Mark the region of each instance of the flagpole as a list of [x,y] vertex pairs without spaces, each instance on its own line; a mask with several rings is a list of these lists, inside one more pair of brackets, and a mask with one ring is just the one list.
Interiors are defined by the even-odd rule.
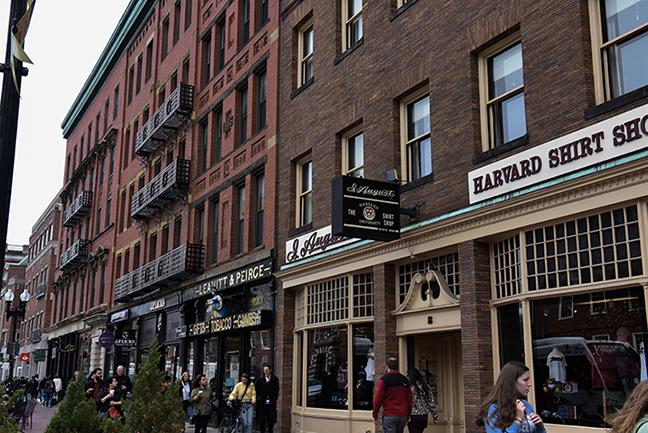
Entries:
[[0,66],[4,73],[0,109],[0,264],[4,267],[9,214],[15,155],[18,117],[20,97],[19,92],[21,84],[21,79],[27,72],[22,65],[22,61],[16,59],[16,78],[17,90],[14,84],[11,70],[12,52],[11,48],[13,27],[26,12],[26,0],[12,0],[10,18],[8,28],[5,63]]

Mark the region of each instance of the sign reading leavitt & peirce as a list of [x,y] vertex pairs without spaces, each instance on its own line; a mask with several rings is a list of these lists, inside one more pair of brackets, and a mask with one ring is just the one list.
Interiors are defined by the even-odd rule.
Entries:
[[648,104],[647,104],[520,153],[469,172],[468,179],[471,204],[510,193],[547,180],[553,179],[644,149],[648,149]]

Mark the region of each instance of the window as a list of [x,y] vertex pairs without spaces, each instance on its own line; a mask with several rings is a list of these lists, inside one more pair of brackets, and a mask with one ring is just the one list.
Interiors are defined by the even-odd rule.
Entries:
[[[559,299],[558,318],[559,320],[564,319],[572,318],[574,310],[573,300],[573,296],[561,296]],[[548,314],[548,311],[545,313]]]
[[115,146],[111,146],[109,153],[110,152],[109,171],[109,176],[112,176],[114,171],[115,153]]
[[157,233],[150,237],[149,250],[149,262],[150,262],[156,259],[157,255]]
[[242,45],[245,45],[250,39],[250,0],[242,0],[241,7],[241,35]]
[[261,173],[256,176],[255,188],[254,233],[254,237],[253,246],[255,247],[263,245],[264,229],[265,186],[265,177],[264,173]]
[[146,64],[145,77],[145,81],[147,81],[151,78],[152,74],[153,58],[153,43],[152,41],[147,45],[146,50]]
[[345,51],[351,47],[362,38],[363,34],[362,11],[363,6],[362,4],[362,0],[343,0],[343,5],[344,37],[345,45],[343,51]]
[[180,34],[180,24],[181,6],[180,1],[179,1],[175,3],[174,8],[174,24],[173,39],[173,43],[174,45],[178,42]]
[[137,134],[139,127],[139,119],[134,120],[132,135],[133,140],[132,145],[132,149],[133,149],[131,154],[133,160],[136,156],[135,150],[137,142],[136,141]]
[[167,18],[163,21],[162,30],[162,59],[164,59],[168,53],[169,43],[169,37],[170,27],[169,18],[167,15]]
[[209,83],[211,76],[211,35],[207,35],[203,40],[203,86],[205,86]]
[[100,125],[101,113],[98,113],[96,116],[96,120],[95,139],[95,143],[99,143],[100,134],[100,130],[99,129]]
[[488,150],[526,135],[526,127],[524,97],[522,50],[518,35],[514,35],[482,54],[479,59],[481,115],[483,149]]
[[185,23],[184,28],[186,31],[191,24],[192,20],[192,0],[187,0],[185,4]]
[[97,236],[100,232],[101,228],[101,221],[102,209],[100,205],[97,210],[96,223],[96,230],[95,232]]
[[128,211],[126,215],[126,224],[128,228],[131,227],[132,223],[131,214],[131,209],[133,197],[135,193],[135,185],[131,184],[129,188],[128,205]]
[[258,0],[259,4],[258,3],[259,17],[259,28],[261,28],[264,24],[268,22],[269,18],[268,9],[268,0]]
[[298,193],[297,206],[297,228],[308,224],[312,222],[312,160],[310,154],[308,159],[298,163],[297,166],[297,189]]
[[134,252],[134,258],[133,269],[135,270],[139,268],[140,266],[141,245],[140,243],[139,243],[135,245]]
[[99,180],[99,185],[100,187],[103,186],[105,169],[105,162],[106,158],[104,155],[101,159],[100,165]]
[[239,90],[239,145],[243,144],[247,139],[247,132],[248,104],[247,100],[248,96],[248,92],[247,85]]
[[418,94],[413,98],[405,101],[402,107],[403,111],[401,114],[404,119],[403,125],[405,129],[403,132],[405,139],[405,148],[403,154],[404,161],[402,161],[404,169],[407,175],[407,181],[414,181],[432,173],[432,155],[430,131],[430,109],[429,98],[426,87],[424,95]]
[[[110,102],[108,99],[105,103],[104,122],[103,127],[104,131],[104,135],[107,131],[108,127],[108,121],[110,110]],[[83,151],[81,147],[81,152]]]
[[124,152],[123,167],[126,167],[130,161],[129,157],[129,153],[130,145],[129,147],[130,141],[130,137],[131,133],[130,128],[128,128],[125,133],[124,144]]
[[594,33],[592,46],[597,92],[597,103],[620,96],[644,86],[648,85],[648,76],[645,72],[648,68],[648,0],[595,0],[590,2],[590,14]]
[[214,116],[214,128],[215,132],[214,147],[214,162],[221,160],[223,131],[222,127],[223,119],[222,109],[218,109]]
[[190,84],[190,64],[189,59],[188,59],[183,62],[182,77],[182,83],[186,84]]
[[119,95],[119,86],[117,86],[114,91],[113,106],[113,122],[117,117],[118,113]]
[[162,244],[161,255],[163,255],[167,253],[169,249],[169,227],[168,225],[163,228],[162,233]]
[[101,267],[101,279],[99,297],[99,304],[102,304],[104,301],[105,290],[106,276],[106,270],[107,264],[106,262],[102,262]]
[[130,249],[126,249],[125,253],[124,254],[124,275],[129,273],[130,271]]
[[116,278],[118,278],[123,274],[121,273],[122,267],[122,256],[120,253],[118,256],[117,254],[116,267]]
[[344,175],[356,177],[364,177],[364,158],[363,151],[364,147],[363,140],[363,131],[354,131],[342,139],[343,152],[342,156],[343,158],[343,167],[342,172]]
[[181,242],[181,238],[182,220],[183,219],[179,218],[175,220],[174,229],[174,238],[173,247],[174,249],[180,246]]
[[110,197],[109,196],[106,203],[105,226],[107,228],[111,221],[111,206],[112,198]]
[[236,231],[236,254],[239,254],[245,251],[244,237],[245,233],[245,185],[240,185],[237,189],[237,198],[236,219],[236,223],[235,227]]
[[137,64],[136,93],[137,95],[141,91],[142,83],[142,79],[143,59],[141,55],[140,55],[137,60]]
[[208,124],[206,121],[200,124],[201,137],[200,154],[199,160],[200,162],[200,174],[204,173],[207,169],[208,164],[207,161],[207,157],[208,153],[207,152],[209,144],[209,131]]
[[299,78],[298,82],[300,87],[313,78],[313,23],[310,21],[300,33],[299,42],[300,40],[299,53],[300,64],[299,71]]
[[71,168],[71,155],[69,155],[67,156],[66,175],[66,182],[69,181]]
[[257,89],[256,126],[256,130],[259,131],[267,126],[266,119],[266,111],[267,89],[267,73],[268,72],[264,71],[257,76]]
[[210,257],[209,255],[210,264],[215,264],[218,260],[218,243],[219,205],[219,201],[212,201],[211,205],[212,209],[211,229],[210,238]]
[[128,101],[129,105],[132,102],[133,98],[134,91],[135,75],[135,65],[131,66],[131,67],[129,71],[128,82]]
[[200,245],[204,245],[204,218],[205,212],[204,208],[197,209],[196,218],[196,243]]
[[223,69],[225,64],[226,35],[226,26],[225,21],[218,24],[218,30],[219,34],[218,39],[218,62],[217,67],[219,71]]

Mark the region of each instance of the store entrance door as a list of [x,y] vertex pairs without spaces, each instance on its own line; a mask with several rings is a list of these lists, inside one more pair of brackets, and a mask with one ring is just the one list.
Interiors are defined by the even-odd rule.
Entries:
[[419,369],[426,381],[433,391],[439,416],[439,424],[434,425],[432,417],[428,414],[428,428],[424,431],[434,433],[465,433],[465,419],[462,366],[461,351],[461,336],[459,332],[418,335],[414,337],[413,363],[408,363]]

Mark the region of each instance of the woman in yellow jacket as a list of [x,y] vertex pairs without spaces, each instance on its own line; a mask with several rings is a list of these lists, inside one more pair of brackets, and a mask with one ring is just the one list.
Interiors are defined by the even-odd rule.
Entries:
[[242,407],[241,411],[244,422],[246,433],[252,433],[252,425],[254,409],[254,406],[256,402],[256,392],[254,384],[250,379],[249,373],[243,373],[240,382],[236,385],[229,397],[229,401],[236,400],[234,399],[242,401]]

